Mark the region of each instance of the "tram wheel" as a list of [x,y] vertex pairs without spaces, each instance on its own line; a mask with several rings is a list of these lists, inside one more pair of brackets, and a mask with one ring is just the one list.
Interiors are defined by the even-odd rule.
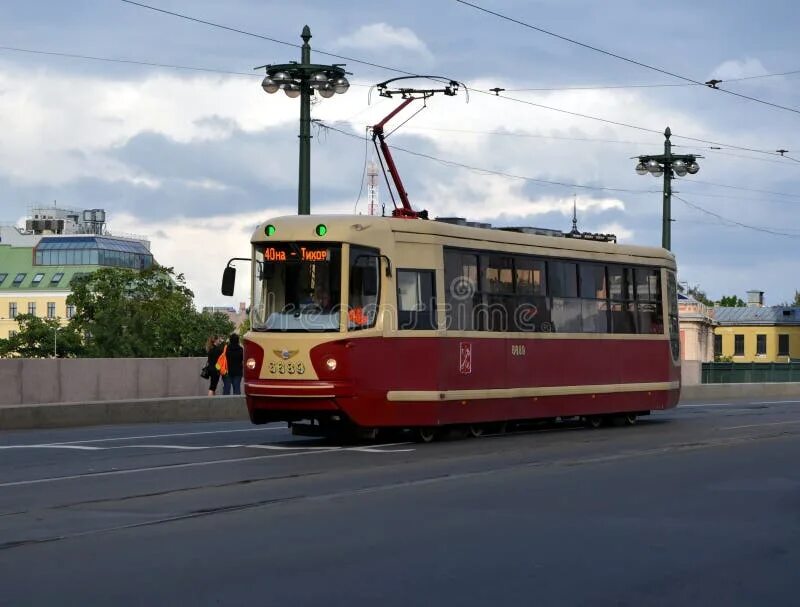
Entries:
[[631,426],[636,424],[637,422],[637,415],[633,413],[630,413],[623,416],[624,424],[624,425]]
[[419,442],[424,443],[430,443],[434,441],[437,437],[439,433],[437,428],[431,427],[421,427],[416,429],[416,438]]
[[485,429],[483,425],[474,424],[469,426],[469,435],[474,438],[481,437],[484,433]]
[[603,416],[597,415],[592,416],[585,417],[586,426],[592,429],[596,429],[601,428],[604,424],[604,420]]

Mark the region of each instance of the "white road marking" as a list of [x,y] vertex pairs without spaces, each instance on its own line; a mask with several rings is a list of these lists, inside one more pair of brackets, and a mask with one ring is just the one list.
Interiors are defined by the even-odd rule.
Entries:
[[763,401],[751,403],[754,404],[758,405],[765,404],[795,404],[800,403],[800,400],[786,400],[782,401]]
[[767,423],[742,425],[729,427],[724,427],[720,430],[728,430],[748,428],[761,427],[765,426],[786,425],[796,424],[800,423],[800,420],[794,420],[790,421],[772,422]]
[[731,406],[732,406],[732,403],[709,403],[707,404],[682,404],[678,405],[678,408],[707,407]]
[[0,449],[19,449],[28,448],[51,449],[65,449],[76,450],[93,451],[106,449],[101,447],[84,446],[74,445],[50,444],[30,444],[28,445],[18,445],[0,446]]
[[128,440],[173,437],[235,433],[248,432],[260,432],[267,431],[288,430],[285,426],[278,427],[270,426],[269,427],[211,431],[207,431],[180,433],[162,434],[151,435],[129,436],[73,441],[67,441],[51,444],[80,444]]

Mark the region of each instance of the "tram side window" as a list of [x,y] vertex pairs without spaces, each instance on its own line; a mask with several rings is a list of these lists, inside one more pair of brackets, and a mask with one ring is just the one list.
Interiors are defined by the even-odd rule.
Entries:
[[376,321],[380,282],[380,259],[378,250],[364,247],[350,246],[350,265],[348,315],[348,330],[360,330],[373,327]]
[[559,261],[549,261],[548,266],[548,279],[552,301],[551,315],[553,330],[563,333],[582,332],[582,305],[581,300],[578,296],[578,264],[573,262]]
[[481,262],[482,290],[485,294],[482,298],[482,305],[477,312],[478,325],[480,329],[498,332],[504,332],[509,330],[509,320],[515,309],[514,286],[514,260],[512,256],[490,255],[481,255]]
[[633,268],[616,265],[608,265],[608,278],[611,313],[611,332],[618,334],[631,334],[637,332],[636,315],[636,307],[634,295]]
[[638,328],[640,333],[663,333],[663,312],[661,300],[660,270],[652,268],[637,268],[634,270],[636,295]]
[[508,318],[512,323],[512,329],[516,331],[532,332],[537,331],[547,331],[552,330],[549,298],[547,296],[546,267],[545,261],[527,256],[514,257],[515,273],[515,306],[513,317]]
[[580,273],[580,291],[582,306],[582,331],[590,333],[609,333],[609,316],[608,293],[606,277],[606,266],[601,264],[581,263],[579,267]]
[[444,249],[446,318],[446,328],[455,331],[467,331],[480,330],[475,314],[476,306],[481,300],[481,296],[478,290],[478,255],[457,250]]
[[399,269],[397,273],[398,330],[431,330],[436,329],[435,275],[434,270],[407,270]]

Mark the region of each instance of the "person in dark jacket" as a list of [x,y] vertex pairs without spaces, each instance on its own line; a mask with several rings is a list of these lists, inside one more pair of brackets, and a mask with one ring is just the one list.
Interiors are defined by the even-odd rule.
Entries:
[[241,395],[241,382],[243,375],[243,357],[244,353],[237,333],[232,333],[229,338],[226,355],[228,366],[228,374],[222,376],[223,382],[223,394],[227,395],[231,394],[231,388],[234,395]]
[[209,380],[209,387],[208,396],[214,396],[219,382],[220,376],[219,370],[216,367],[217,360],[222,353],[223,347],[221,343],[221,339],[217,336],[210,336],[206,343],[206,349],[208,353],[207,364],[208,362],[208,371],[210,375]]

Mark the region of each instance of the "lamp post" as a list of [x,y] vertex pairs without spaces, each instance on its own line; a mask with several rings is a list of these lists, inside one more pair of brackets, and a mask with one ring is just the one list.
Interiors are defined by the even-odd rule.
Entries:
[[672,192],[671,181],[676,173],[681,178],[688,173],[693,175],[699,171],[699,166],[695,159],[703,157],[696,155],[677,155],[671,153],[671,131],[668,126],[664,132],[665,139],[664,148],[664,153],[660,155],[640,155],[635,169],[638,175],[650,174],[655,177],[663,176],[662,246],[669,251],[671,247],[671,196]]
[[345,76],[344,64],[324,65],[312,64],[310,60],[311,49],[309,42],[312,36],[309,28],[306,24],[302,32],[301,62],[261,66],[266,69],[266,76],[262,83],[263,90],[271,95],[281,89],[290,98],[300,98],[299,171],[298,204],[298,215],[310,215],[310,132],[311,122],[310,113],[311,97],[315,92],[324,98],[329,98],[336,94],[344,94],[350,85]]

